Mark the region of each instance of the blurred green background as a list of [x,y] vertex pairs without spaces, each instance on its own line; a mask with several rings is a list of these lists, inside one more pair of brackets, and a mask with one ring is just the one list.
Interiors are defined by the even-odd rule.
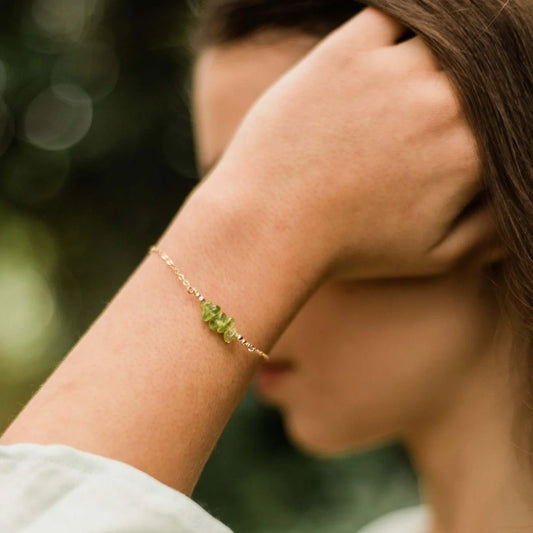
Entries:
[[[105,306],[144,256],[149,245],[156,240],[197,180],[188,106],[188,69],[190,62],[185,35],[194,17],[186,1],[96,0],[3,0],[0,27],[0,425],[3,430]],[[416,481],[403,450],[398,445],[335,461],[317,460],[299,453],[287,442],[278,412],[260,405],[250,391],[227,427],[195,491],[194,499],[238,533],[303,532],[353,533],[362,524],[386,511],[417,503]]]

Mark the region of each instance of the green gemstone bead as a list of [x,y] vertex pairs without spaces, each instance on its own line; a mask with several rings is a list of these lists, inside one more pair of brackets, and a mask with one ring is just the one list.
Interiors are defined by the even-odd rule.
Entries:
[[234,322],[234,318],[228,317],[225,313],[221,313],[216,316],[210,321],[209,325],[210,329],[219,333],[224,333],[228,329],[233,326]]
[[224,333],[234,325],[234,319],[225,315],[223,315],[223,319],[219,320],[217,331],[219,333]]
[[221,307],[212,302],[204,301],[201,303],[202,317],[203,321],[208,322],[211,330],[221,334],[223,334],[225,343],[230,343],[238,338],[239,334],[234,325],[235,321],[233,317],[228,317],[226,314],[221,312]]
[[226,343],[230,343],[237,339],[239,335],[238,331],[233,327],[228,328],[224,333],[224,340]]
[[216,331],[218,329],[219,323],[222,319],[224,315],[223,313],[220,313],[216,315],[209,321],[209,327],[212,331]]
[[206,322],[211,320],[220,313],[221,307],[216,305],[211,302],[202,302],[202,320]]

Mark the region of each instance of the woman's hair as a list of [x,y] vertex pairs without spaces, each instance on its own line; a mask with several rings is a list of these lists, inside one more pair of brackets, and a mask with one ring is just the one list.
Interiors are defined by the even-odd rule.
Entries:
[[204,0],[192,39],[195,49],[239,41],[262,29],[291,29],[322,36],[347,20],[368,4],[393,17],[422,38],[437,58],[456,88],[466,116],[477,140],[482,166],[482,179],[498,225],[501,238],[509,253],[498,269],[497,279],[503,290],[499,290],[517,333],[517,347],[528,354],[525,363],[529,372],[529,392],[533,388],[533,307],[533,2],[529,0],[367,0],[364,4],[350,0]]

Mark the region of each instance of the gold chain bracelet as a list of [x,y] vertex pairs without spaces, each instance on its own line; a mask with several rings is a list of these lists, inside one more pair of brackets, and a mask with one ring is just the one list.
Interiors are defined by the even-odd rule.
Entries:
[[185,287],[188,293],[196,297],[201,304],[202,320],[208,323],[210,329],[222,335],[225,342],[230,343],[236,340],[245,346],[249,352],[259,354],[265,361],[269,361],[269,356],[249,342],[238,332],[234,324],[234,319],[221,312],[221,307],[207,300],[197,289],[193,287],[180,271],[168,255],[155,246],[149,248],[150,253],[157,254],[172,270],[177,276],[179,280]]

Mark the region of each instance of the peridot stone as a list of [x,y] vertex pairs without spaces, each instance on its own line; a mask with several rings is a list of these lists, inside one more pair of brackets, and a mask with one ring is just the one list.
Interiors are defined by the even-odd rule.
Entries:
[[201,302],[202,320],[209,323],[209,327],[212,331],[216,331],[218,333],[223,334],[225,343],[230,343],[238,338],[239,334],[234,325],[235,321],[232,317],[228,317],[225,313],[221,312],[221,307],[212,302],[204,301]]
[[224,333],[228,329],[233,326],[234,322],[234,318],[228,317],[225,313],[221,313],[212,318],[209,324],[210,329],[219,333]]
[[201,305],[202,313],[202,320],[207,322],[213,319],[217,315],[221,312],[221,307],[216,305],[211,302],[207,302],[203,301]]
[[220,312],[219,314],[214,316],[209,322],[209,329],[212,331],[216,331],[217,327],[218,320],[219,320],[221,316]]
[[220,322],[218,323],[217,332],[219,333],[223,333],[232,327],[233,327],[235,320],[231,317],[229,317],[224,314],[222,319],[218,321]]
[[224,333],[224,340],[226,343],[230,343],[237,339],[239,335],[238,331],[233,327],[228,328]]

